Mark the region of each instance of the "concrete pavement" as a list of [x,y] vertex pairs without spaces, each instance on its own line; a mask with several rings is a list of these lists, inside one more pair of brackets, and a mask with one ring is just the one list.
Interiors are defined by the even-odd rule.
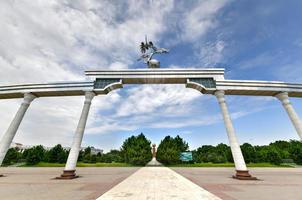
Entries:
[[63,168],[55,167],[2,167],[0,170],[6,177],[0,177],[0,199],[3,200],[94,200],[139,169],[135,167],[79,167],[76,173],[82,177],[71,180],[59,180],[53,179],[62,173]]
[[[53,178],[61,174],[63,169],[55,167],[51,168],[31,167],[2,167],[0,170],[6,177],[0,177],[0,199],[7,200],[71,200],[95,200],[133,174],[140,168],[126,167],[89,167],[85,168],[81,167],[77,168],[77,172],[81,177],[77,179],[69,180],[54,180]],[[231,176],[234,172],[234,168],[170,168],[179,174],[171,177],[179,180],[179,176],[183,176],[223,200],[282,200],[286,199],[293,200],[302,200],[302,172],[301,168],[251,168],[251,173],[261,179],[260,181],[243,181],[232,179]],[[171,185],[162,185],[159,189],[166,192],[169,188],[174,190],[174,183],[170,181]],[[149,179],[156,180],[167,177],[158,175],[151,173]],[[143,181],[144,184],[152,184],[152,181]],[[157,190],[154,195],[159,195]],[[151,186],[143,186],[147,188]],[[178,187],[175,191],[179,191]],[[128,191],[132,192],[132,188]],[[172,199],[167,197],[166,199]]]
[[176,172],[224,200],[302,200],[302,172],[301,168],[250,168],[252,174],[261,180],[255,181],[242,181],[231,178],[231,176],[234,172],[234,168],[188,168],[176,167],[178,168],[171,168]]
[[221,199],[207,191],[170,169],[166,167],[143,167],[123,181],[97,199],[98,200],[173,200],[221,200]]

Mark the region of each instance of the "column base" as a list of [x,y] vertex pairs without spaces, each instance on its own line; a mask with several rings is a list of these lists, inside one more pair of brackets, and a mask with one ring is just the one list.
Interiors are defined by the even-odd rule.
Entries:
[[77,170],[64,170],[60,177],[56,177],[56,179],[74,179],[80,177],[78,176],[77,176],[75,172]]
[[233,176],[234,179],[243,180],[258,180],[257,178],[250,175],[248,170],[236,170],[236,174],[234,175]]

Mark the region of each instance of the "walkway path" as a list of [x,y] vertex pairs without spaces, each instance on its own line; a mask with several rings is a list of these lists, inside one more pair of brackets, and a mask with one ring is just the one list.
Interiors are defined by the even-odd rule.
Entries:
[[163,200],[171,200],[169,199],[178,200],[222,200],[200,187],[190,181],[172,170],[166,167],[143,167],[126,179],[98,198],[97,200]]
[[162,166],[162,164],[161,163],[157,161],[155,157],[153,157],[151,161],[148,163],[147,162],[147,166],[151,167],[154,166]]

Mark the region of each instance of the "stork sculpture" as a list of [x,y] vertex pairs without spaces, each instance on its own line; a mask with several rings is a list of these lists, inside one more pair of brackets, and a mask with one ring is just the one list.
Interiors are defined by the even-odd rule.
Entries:
[[160,67],[160,63],[158,60],[151,58],[156,54],[168,53],[169,51],[168,49],[162,48],[157,48],[150,40],[148,43],[147,36],[145,36],[145,42],[141,42],[140,46],[141,56],[138,60],[138,61],[142,60],[147,64],[149,68],[158,68]]

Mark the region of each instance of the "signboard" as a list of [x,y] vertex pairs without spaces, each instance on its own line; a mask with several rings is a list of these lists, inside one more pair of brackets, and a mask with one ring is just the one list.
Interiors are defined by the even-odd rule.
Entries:
[[181,152],[180,155],[180,160],[186,162],[192,161],[193,160],[192,153],[193,152]]

